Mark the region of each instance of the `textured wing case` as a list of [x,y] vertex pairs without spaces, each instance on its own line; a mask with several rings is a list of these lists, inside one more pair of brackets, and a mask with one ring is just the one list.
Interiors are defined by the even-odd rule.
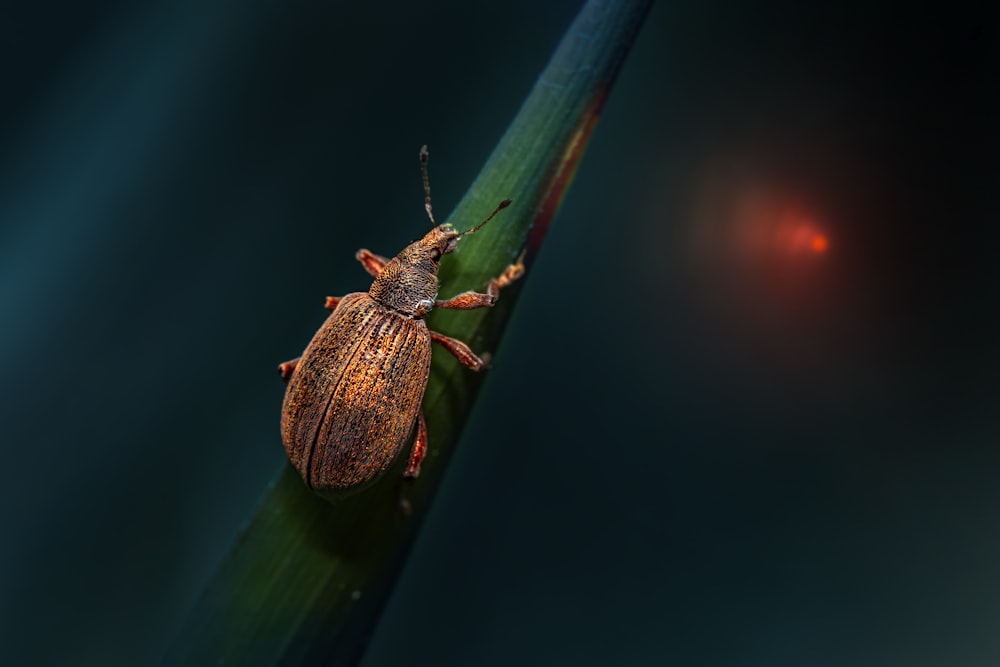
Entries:
[[345,296],[308,345],[289,382],[282,410],[282,434],[289,458],[308,484],[316,490],[348,490],[373,480],[385,469],[407,441],[417,417],[429,372],[431,356],[430,336],[423,320],[408,318],[382,306],[366,293],[353,293]]

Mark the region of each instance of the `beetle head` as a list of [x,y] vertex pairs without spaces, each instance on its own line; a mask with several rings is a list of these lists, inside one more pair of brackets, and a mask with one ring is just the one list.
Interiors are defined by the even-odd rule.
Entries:
[[429,232],[419,241],[413,245],[422,247],[427,253],[430,260],[436,263],[440,261],[441,256],[453,252],[456,248],[463,233],[457,232],[452,225],[445,223],[434,228]]
[[438,281],[437,276],[441,257],[454,251],[462,235],[450,225],[444,224],[434,228],[421,239],[410,244],[386,264],[373,283],[369,293],[375,300],[392,309],[412,317],[424,317],[433,307],[438,291]]
[[420,240],[410,244],[385,265],[373,283],[369,293],[375,300],[392,309],[409,316],[421,318],[433,308],[438,292],[438,281],[437,276],[441,257],[454,251],[462,236],[476,232],[501,210],[510,204],[510,200],[504,200],[482,223],[468,230],[459,233],[452,225],[446,223],[435,227]]

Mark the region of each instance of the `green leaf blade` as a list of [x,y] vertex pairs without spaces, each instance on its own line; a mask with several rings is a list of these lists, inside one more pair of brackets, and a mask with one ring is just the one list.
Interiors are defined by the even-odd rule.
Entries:
[[[401,481],[404,456],[375,485],[332,505],[312,494],[289,466],[280,471],[238,542],[202,597],[165,658],[165,665],[356,665],[397,578],[471,409],[483,375],[470,372],[447,354],[436,351],[423,405],[431,441],[420,479],[404,486]],[[576,17],[518,114],[449,220],[461,229],[477,224],[505,197],[514,202],[478,233],[466,238],[441,269],[442,297],[470,288],[480,290],[524,250],[529,267],[571,183],[614,80],[651,5],[651,0],[590,0]],[[477,311],[435,311],[428,320],[429,327],[465,341],[476,351],[495,350],[521,287],[519,282],[504,290],[495,308]],[[399,509],[403,497],[410,511]]]

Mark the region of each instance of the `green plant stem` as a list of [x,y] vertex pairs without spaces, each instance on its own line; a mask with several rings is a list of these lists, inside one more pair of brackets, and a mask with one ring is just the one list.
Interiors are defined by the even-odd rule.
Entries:
[[[354,665],[360,658],[439,483],[483,378],[437,351],[423,405],[432,442],[419,479],[410,485],[401,483],[403,456],[376,485],[333,506],[311,494],[290,467],[282,468],[229,557],[209,585],[165,659],[165,664],[300,665]],[[470,189],[448,220],[461,229],[477,222],[502,199],[511,198],[514,203],[490,224],[489,232],[469,237],[441,266],[442,297],[450,296],[449,285],[481,288],[524,250],[529,267],[570,183],[613,82],[651,4],[651,0],[589,0],[575,19],[526,101]],[[437,311],[429,318],[430,327],[466,341],[476,350],[495,350],[520,288],[520,282],[504,291],[495,309],[459,312]],[[401,511],[402,498],[410,511]]]

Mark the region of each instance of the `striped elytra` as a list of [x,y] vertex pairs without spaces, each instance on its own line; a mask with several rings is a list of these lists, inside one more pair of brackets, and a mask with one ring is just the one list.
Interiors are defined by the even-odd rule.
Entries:
[[310,342],[290,379],[283,405],[281,429],[289,459],[309,486],[320,493],[334,493],[362,487],[389,466],[403,447],[415,424],[428,377],[431,358],[430,335],[424,320],[405,316],[378,303],[368,293],[354,293],[345,296]]

